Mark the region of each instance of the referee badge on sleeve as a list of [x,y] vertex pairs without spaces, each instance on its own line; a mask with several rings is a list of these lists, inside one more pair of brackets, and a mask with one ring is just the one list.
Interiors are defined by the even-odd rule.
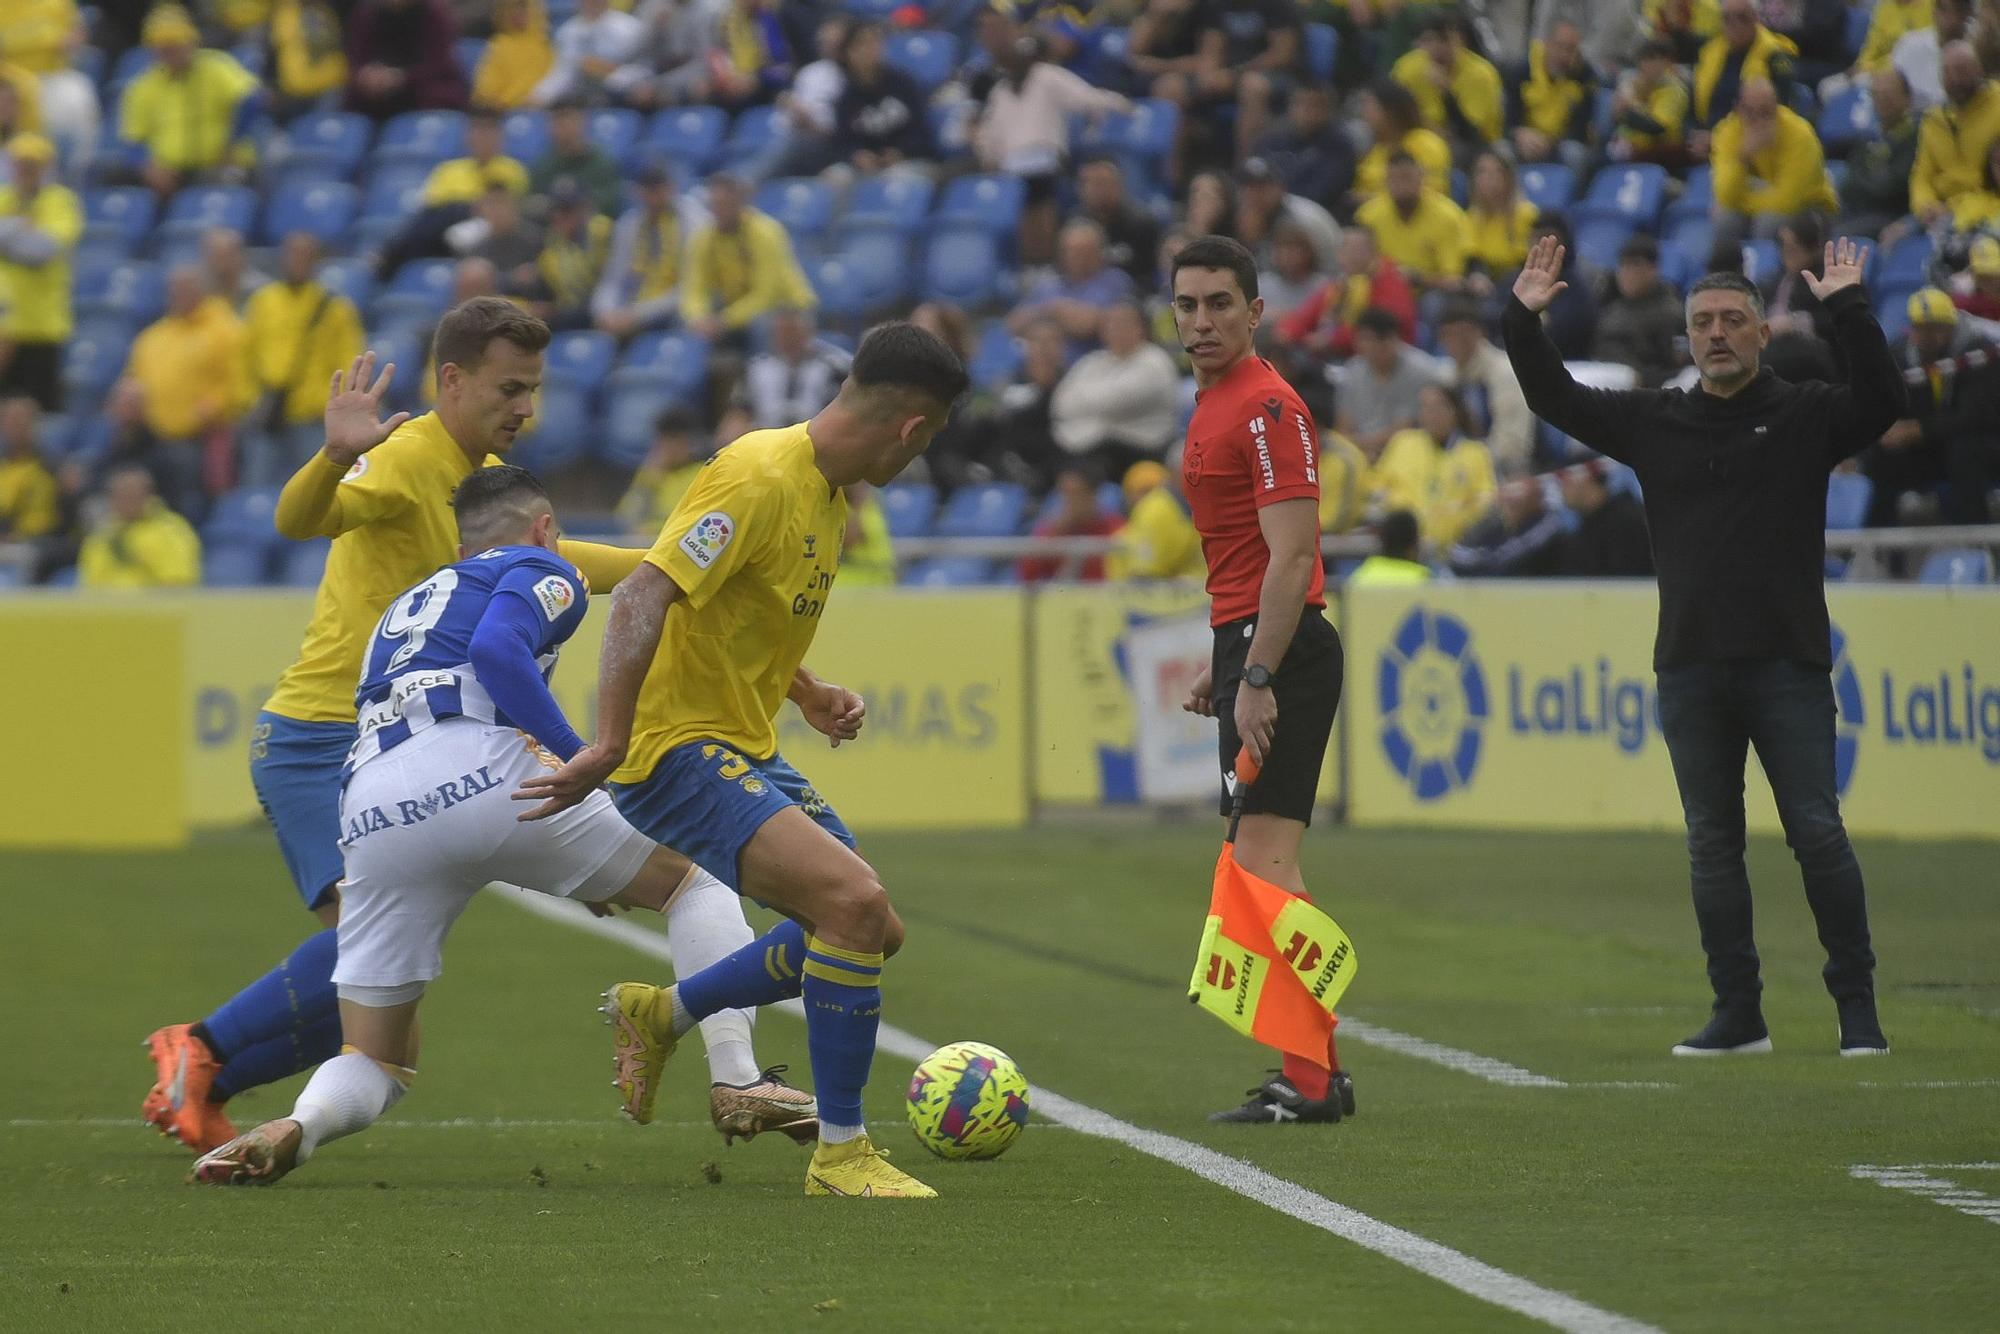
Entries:
[[708,569],[734,538],[734,521],[722,511],[711,511],[700,517],[680,540],[680,549],[698,568]]
[[342,483],[356,481],[366,475],[370,466],[370,458],[364,454],[356,459],[341,479]]

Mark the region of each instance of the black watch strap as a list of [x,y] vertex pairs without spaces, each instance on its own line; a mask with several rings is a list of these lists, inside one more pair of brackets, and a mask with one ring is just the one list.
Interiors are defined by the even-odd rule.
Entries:
[[1243,679],[1245,685],[1257,689],[1265,689],[1270,687],[1272,677],[1270,670],[1261,664],[1249,666]]

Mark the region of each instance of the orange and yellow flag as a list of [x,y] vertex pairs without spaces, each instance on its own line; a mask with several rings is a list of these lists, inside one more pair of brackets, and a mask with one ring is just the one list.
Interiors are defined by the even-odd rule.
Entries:
[[1225,843],[1216,869],[1213,892],[1188,997],[1239,1032],[1263,1044],[1327,1068],[1335,1006],[1354,976],[1356,963],[1352,942],[1333,920],[1310,903],[1248,872],[1234,860],[1233,843]]

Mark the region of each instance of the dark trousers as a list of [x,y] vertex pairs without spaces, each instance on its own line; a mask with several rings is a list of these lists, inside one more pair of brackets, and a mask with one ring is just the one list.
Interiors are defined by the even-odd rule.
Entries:
[[1788,845],[1799,864],[1806,894],[1828,959],[1822,976],[1835,1001],[1872,995],[1873,963],[1862,876],[1840,814],[1835,779],[1835,703],[1828,671],[1812,664],[1775,660],[1731,660],[1664,669],[1658,673],[1660,720],[1685,812],[1693,901],[1712,986],[1720,1005],[1755,1004],[1761,989],[1745,850],[1744,774],[1748,747],[1754,747],[1771,786]]

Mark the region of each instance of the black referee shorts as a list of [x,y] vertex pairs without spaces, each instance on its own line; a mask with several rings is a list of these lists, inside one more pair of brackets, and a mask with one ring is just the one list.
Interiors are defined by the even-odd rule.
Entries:
[[[1244,808],[1245,814],[1272,814],[1309,823],[1344,680],[1344,654],[1339,635],[1320,608],[1305,607],[1291,643],[1272,680],[1278,712],[1273,743],[1256,784],[1249,791]],[[1228,816],[1232,802],[1226,783],[1242,743],[1232,715],[1255,626],[1254,616],[1215,627],[1212,666],[1212,696],[1217,716],[1220,769],[1225,780],[1219,811]]]

